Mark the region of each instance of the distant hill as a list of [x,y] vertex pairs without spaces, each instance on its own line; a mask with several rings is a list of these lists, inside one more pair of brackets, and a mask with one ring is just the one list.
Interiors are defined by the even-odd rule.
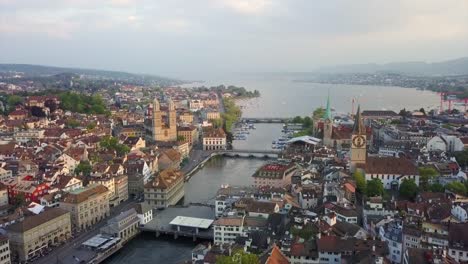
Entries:
[[384,64],[362,64],[342,65],[323,68],[319,69],[316,73],[375,73],[379,72],[396,73],[410,75],[424,75],[428,76],[445,75],[468,75],[468,56],[463,58],[433,63],[419,62],[400,62]]
[[72,68],[25,64],[0,64],[0,72],[18,72],[23,73],[25,77],[40,77],[67,74],[74,74],[96,79],[107,79],[127,81],[144,81],[150,83],[173,84],[181,83],[181,81],[169,78],[151,75],[142,74],[138,74],[116,71],[98,70],[92,69]]

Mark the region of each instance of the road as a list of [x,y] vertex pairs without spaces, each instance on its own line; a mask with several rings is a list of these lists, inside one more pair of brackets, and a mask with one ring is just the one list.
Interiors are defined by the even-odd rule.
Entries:
[[194,167],[198,166],[198,164],[208,157],[211,153],[210,151],[206,151],[198,149],[193,149],[190,154],[189,159],[189,160],[181,169],[183,173],[187,173],[193,169]]
[[[56,263],[59,264],[63,264],[74,263],[67,261],[73,254],[74,248],[78,247],[84,242],[90,238],[98,234],[100,229],[107,224],[107,220],[104,220],[94,225],[92,229],[77,235],[72,239],[68,240],[66,244],[54,249],[51,253],[33,262],[39,264],[52,264]],[[137,203],[133,200],[129,200],[115,207],[111,208],[111,211],[109,219],[119,214],[120,212],[125,211],[133,207]]]

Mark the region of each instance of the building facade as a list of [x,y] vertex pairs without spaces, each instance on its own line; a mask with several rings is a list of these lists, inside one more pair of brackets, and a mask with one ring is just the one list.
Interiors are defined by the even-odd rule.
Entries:
[[145,185],[144,192],[145,202],[148,204],[158,208],[164,208],[173,205],[177,204],[184,196],[184,188],[185,178],[183,174],[180,170],[172,169],[166,169],[159,174],[154,180],[150,182]]
[[105,186],[93,184],[86,187],[74,190],[71,192],[65,195],[64,199],[60,203],[59,207],[71,213],[72,227],[74,231],[80,231],[89,228],[101,220],[109,216],[110,212],[108,194],[108,190]]
[[11,255],[9,243],[9,240],[7,236],[0,235],[0,264],[11,264]]
[[7,227],[8,236],[10,241],[11,252],[12,258],[15,258],[21,261],[26,261],[35,256],[37,256],[52,246],[68,240],[71,236],[71,224],[70,213],[65,210],[58,208],[50,208],[39,214],[26,217],[22,222],[18,222]]
[[226,134],[222,128],[217,128],[219,129],[209,129],[204,131],[203,134],[203,149],[206,150],[225,150],[226,148]]
[[164,122],[163,118],[163,114],[160,108],[160,104],[158,100],[154,98],[153,104],[152,129],[153,137],[152,137],[154,141],[177,141],[177,131],[176,112],[175,105],[171,99],[168,100],[168,114],[167,112],[168,121]]

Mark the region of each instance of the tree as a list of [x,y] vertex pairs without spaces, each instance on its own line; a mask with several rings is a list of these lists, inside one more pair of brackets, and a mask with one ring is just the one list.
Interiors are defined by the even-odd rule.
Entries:
[[302,124],[303,122],[303,121],[302,117],[298,116],[294,117],[292,121],[290,122],[295,123],[300,124],[298,123]]
[[117,138],[110,136],[106,136],[99,142],[100,147],[108,150],[112,150],[117,152],[117,155],[121,156],[126,154],[126,153],[130,152],[130,148],[127,146],[119,143]]
[[305,128],[309,128],[312,127],[313,123],[311,118],[308,116],[307,116],[303,118],[303,125]]
[[81,161],[75,169],[75,175],[79,175],[88,176],[90,175],[92,171],[92,167],[90,163],[87,161]]
[[89,123],[86,127],[87,130],[91,130],[95,128],[96,127],[96,123],[94,122],[90,122],[92,123]]
[[222,128],[223,124],[223,123],[222,119],[215,119],[211,120],[212,123],[215,128]]
[[24,206],[26,202],[24,194],[20,193],[18,194],[13,198],[13,202],[12,203],[14,206],[16,208]]
[[15,106],[22,103],[23,102],[23,98],[17,95],[10,95],[9,97],[8,95],[7,102],[9,111],[10,111],[14,110]]
[[356,171],[354,174],[354,179],[355,179],[358,192],[363,193],[361,194],[366,194],[367,190],[367,184],[365,178],[365,177],[361,171]]
[[382,194],[384,193],[384,189],[382,181],[379,179],[373,179],[367,182],[367,196],[371,197],[384,195]]
[[80,122],[75,119],[70,119],[66,121],[66,126],[69,128],[75,128],[79,126],[80,124]]
[[445,191],[445,187],[441,184],[439,183],[435,183],[429,186],[429,190],[432,192],[443,192]]
[[249,253],[245,253],[243,250],[239,250],[230,256],[221,256],[217,257],[216,262],[216,264],[259,264],[260,262],[258,256],[254,254]]
[[409,116],[409,112],[404,108],[400,110],[399,115],[403,117],[405,117]]
[[400,186],[399,191],[400,195],[405,198],[413,200],[416,196],[418,193],[418,187],[414,180],[404,179]]
[[425,116],[426,114],[425,109],[424,108],[420,108],[420,110],[419,111],[423,113]]
[[185,136],[181,135],[178,135],[177,137],[177,141],[181,142],[185,141]]
[[435,168],[431,167],[421,167],[419,168],[420,182],[420,186],[422,190],[427,191],[429,187],[429,182],[434,178],[439,175],[439,174]]
[[321,107],[318,108],[313,111],[313,119],[319,119],[323,117],[325,113],[325,109]]
[[449,183],[445,186],[447,190],[451,191],[452,192],[456,193],[460,195],[466,195],[467,191],[466,187],[463,183],[454,181]]

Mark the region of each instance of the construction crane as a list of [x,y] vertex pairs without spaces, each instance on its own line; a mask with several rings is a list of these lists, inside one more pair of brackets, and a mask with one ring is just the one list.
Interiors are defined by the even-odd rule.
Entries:
[[449,97],[452,95],[461,94],[463,94],[463,92],[438,92],[439,95],[440,93],[440,111],[442,114],[443,110],[443,106],[444,102],[448,102],[448,111],[451,111],[452,109],[452,102],[459,100],[460,99],[454,98]]

